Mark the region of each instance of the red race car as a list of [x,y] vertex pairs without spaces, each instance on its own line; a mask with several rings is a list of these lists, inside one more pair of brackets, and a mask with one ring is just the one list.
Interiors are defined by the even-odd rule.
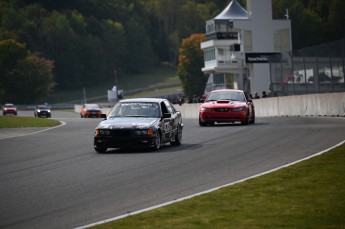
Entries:
[[220,123],[228,123],[241,122],[241,124],[246,125],[251,123],[255,123],[255,109],[252,100],[247,97],[245,93],[241,90],[223,89],[219,90],[215,90],[210,92],[206,98],[204,103],[200,106],[199,115],[199,125],[202,126],[210,125],[214,125],[215,122]]
[[15,105],[11,104],[7,103],[9,104],[6,104],[4,105],[2,110],[3,116],[10,114],[15,115],[17,115],[17,109]]

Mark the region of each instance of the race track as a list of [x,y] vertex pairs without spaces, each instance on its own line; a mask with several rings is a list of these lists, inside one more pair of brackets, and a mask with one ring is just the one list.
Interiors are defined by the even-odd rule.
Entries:
[[[142,150],[132,151],[110,150],[105,154],[97,154],[93,149],[93,132],[100,119],[81,119],[78,114],[65,112],[53,112],[53,118],[63,121],[66,125],[47,131],[24,136],[0,139],[0,228],[72,228],[85,225],[159,204],[239,180],[263,172],[308,156],[337,144],[345,139],[345,119],[333,117],[295,117],[257,118],[255,125],[244,126],[238,125],[219,125],[212,127],[198,127],[198,119],[184,119],[183,142],[181,146],[166,146],[157,152]],[[32,115],[24,113],[20,115]]]

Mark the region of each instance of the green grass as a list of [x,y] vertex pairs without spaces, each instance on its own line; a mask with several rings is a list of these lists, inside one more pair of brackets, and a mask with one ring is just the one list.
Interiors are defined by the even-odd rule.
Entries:
[[106,224],[97,226],[93,228],[127,228],[161,229],[168,228],[190,229],[211,228],[223,229],[232,228],[345,228],[345,144],[322,155],[263,176],[248,180],[244,182],[187,200],[136,215],[131,216]]
[[41,118],[29,117],[8,116],[0,116],[0,128],[13,128],[32,127],[50,127],[60,125],[60,122],[56,120],[50,119]]
[[[180,83],[179,79],[176,73],[176,69],[172,68],[164,67],[159,68],[151,69],[146,72],[148,73],[128,75],[120,74],[118,76],[118,89],[126,91],[136,89],[138,88],[155,87],[159,88],[161,86],[170,85]],[[82,86],[78,89],[59,91],[55,91],[48,97],[46,102],[50,103],[62,103],[77,100],[83,101],[84,95],[84,90]],[[111,90],[115,83],[115,79],[110,79],[98,85],[88,86],[85,87],[85,93],[87,98],[105,95],[106,96],[108,90]]]

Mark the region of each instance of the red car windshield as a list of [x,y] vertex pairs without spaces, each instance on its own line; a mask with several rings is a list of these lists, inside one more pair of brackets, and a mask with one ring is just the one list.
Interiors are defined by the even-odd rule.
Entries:
[[100,107],[97,105],[86,105],[86,109],[88,109],[92,110],[93,109],[100,110]]
[[14,108],[16,107],[12,104],[6,104],[5,103],[4,108]]
[[242,92],[230,91],[221,91],[217,92],[211,92],[208,96],[206,100],[206,101],[210,101],[227,100],[246,102],[245,98],[244,94]]

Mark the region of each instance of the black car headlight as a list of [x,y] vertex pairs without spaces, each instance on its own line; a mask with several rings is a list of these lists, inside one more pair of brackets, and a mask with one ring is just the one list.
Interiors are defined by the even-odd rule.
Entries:
[[110,130],[108,130],[96,129],[95,134],[95,136],[105,136],[110,135]]
[[143,136],[147,135],[148,136],[152,136],[154,132],[152,129],[144,129],[142,130],[136,130],[134,131],[135,135],[139,135]]

